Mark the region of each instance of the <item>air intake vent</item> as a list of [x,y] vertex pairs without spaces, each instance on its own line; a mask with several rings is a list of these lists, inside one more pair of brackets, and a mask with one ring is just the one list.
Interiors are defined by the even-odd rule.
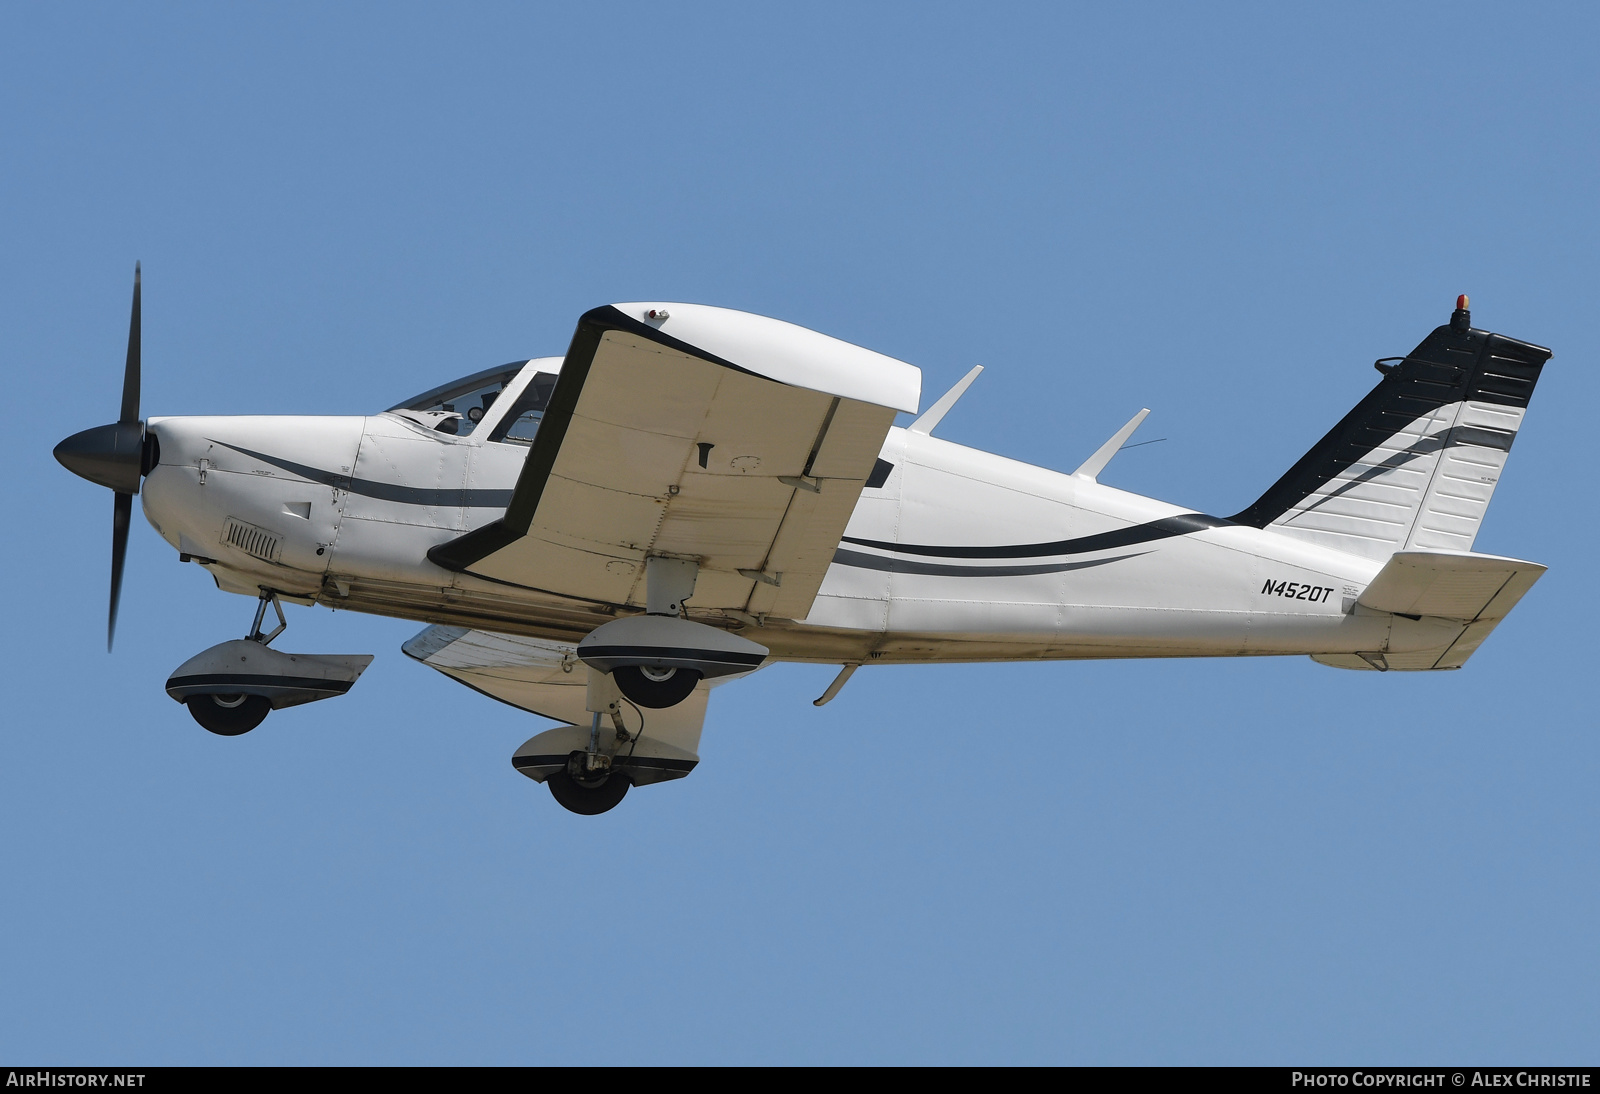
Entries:
[[230,517],[224,527],[223,538],[226,543],[260,559],[275,562],[279,558],[280,536],[275,533]]

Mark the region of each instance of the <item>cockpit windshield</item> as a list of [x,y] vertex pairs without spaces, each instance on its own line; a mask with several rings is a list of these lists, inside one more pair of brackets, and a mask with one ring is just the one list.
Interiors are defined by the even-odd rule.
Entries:
[[463,436],[470,434],[509,382],[517,376],[527,362],[519,361],[482,371],[430,390],[391,407],[390,411],[408,410],[437,413],[460,413],[461,419],[444,419],[437,428],[442,432]]

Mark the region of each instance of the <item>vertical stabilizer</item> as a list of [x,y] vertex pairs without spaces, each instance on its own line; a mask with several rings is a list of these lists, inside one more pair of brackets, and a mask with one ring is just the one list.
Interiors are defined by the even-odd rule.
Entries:
[[1409,356],[1377,362],[1381,383],[1256,502],[1231,520],[1381,560],[1402,549],[1470,551],[1550,349],[1472,328],[1464,296],[1450,324],[1435,329]]

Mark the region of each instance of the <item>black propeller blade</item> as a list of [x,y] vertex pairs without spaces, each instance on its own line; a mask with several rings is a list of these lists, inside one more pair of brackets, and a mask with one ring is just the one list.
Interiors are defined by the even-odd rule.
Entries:
[[[139,428],[139,451],[142,459],[143,429],[139,417],[141,350],[141,264],[136,261],[135,278],[119,425],[125,427],[136,424]],[[133,494],[118,491],[114,496],[111,583],[108,618],[107,651],[111,651],[113,645],[132,510]],[[134,477],[134,490],[138,489],[138,478]]]
[[125,424],[139,421],[141,337],[141,272],[140,263],[136,262],[135,280],[130,321],[130,327],[119,423]]
[[112,424],[84,430],[60,442],[53,452],[58,461],[74,474],[114,490],[112,564],[107,644],[110,651],[114,637],[134,495],[139,492],[142,475],[147,469],[145,428],[139,417],[141,337],[141,268],[137,262],[119,421]]
[[107,651],[111,652],[114,638],[133,503],[133,495],[118,492],[114,497],[111,579],[107,640]]

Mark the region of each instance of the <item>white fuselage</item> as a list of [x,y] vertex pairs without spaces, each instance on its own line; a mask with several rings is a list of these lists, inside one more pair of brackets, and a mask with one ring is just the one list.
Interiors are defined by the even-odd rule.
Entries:
[[[1200,518],[1189,510],[907,430],[892,429],[881,453],[893,469],[880,487],[865,489],[808,617],[791,621],[685,607],[692,619],[748,630],[779,659],[819,661],[942,661],[1339,653],[1430,648],[1451,640],[1447,625],[1369,611],[1353,604],[1382,563],[1264,530]],[[615,614],[615,608],[448,571],[427,560],[426,552],[502,515],[528,451],[525,445],[446,435],[401,412],[362,417],[195,417],[150,419],[161,457],[142,487],[145,515],[172,547],[210,569],[222,589],[254,596],[264,587],[296,600],[414,620],[575,641]]]

